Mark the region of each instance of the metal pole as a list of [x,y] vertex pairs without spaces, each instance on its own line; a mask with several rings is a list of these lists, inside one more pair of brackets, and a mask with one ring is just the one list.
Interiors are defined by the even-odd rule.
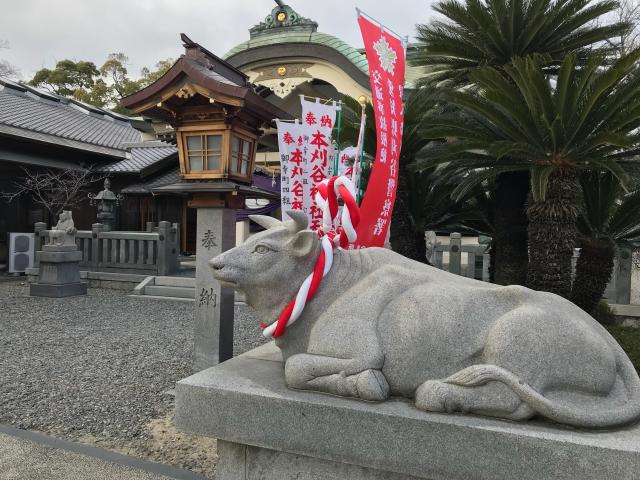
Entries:
[[366,120],[365,107],[366,109],[366,102],[361,105],[361,120],[358,140],[357,159],[357,163],[354,161],[354,169],[356,172],[356,203],[360,205],[363,196],[361,193],[361,181],[364,162],[364,140]]
[[337,127],[336,142],[337,148],[334,156],[333,175],[337,177],[339,170],[339,166],[340,144],[341,117],[341,111],[342,101],[340,101],[339,106],[337,110],[336,129]]

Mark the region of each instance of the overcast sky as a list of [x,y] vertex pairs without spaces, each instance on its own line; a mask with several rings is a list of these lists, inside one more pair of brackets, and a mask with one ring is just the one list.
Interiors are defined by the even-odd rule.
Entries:
[[[235,45],[249,38],[248,29],[263,19],[276,4],[270,0],[19,0],[11,2],[0,17],[0,41],[8,41],[9,49],[0,49],[0,59],[5,59],[18,68],[22,79],[30,79],[37,70],[44,67],[53,68],[57,61],[64,59],[93,61],[99,68],[109,53],[124,52],[130,59],[128,67],[133,77],[137,76],[142,66],[153,66],[158,60],[178,57],[182,51],[179,35],[182,31],[213,52],[221,56]],[[301,15],[318,21],[319,31],[337,36],[356,47],[362,44],[356,21],[356,6],[402,35],[415,36],[415,23],[424,23],[432,16],[431,0],[312,0],[289,0],[288,4]],[[0,0],[1,4],[10,0]]]

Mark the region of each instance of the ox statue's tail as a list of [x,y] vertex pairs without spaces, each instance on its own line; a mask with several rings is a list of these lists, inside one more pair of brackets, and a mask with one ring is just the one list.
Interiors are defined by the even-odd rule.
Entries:
[[510,387],[519,398],[531,408],[542,416],[561,423],[578,427],[597,428],[610,427],[629,423],[640,417],[640,380],[633,366],[625,353],[619,345],[614,344],[616,358],[617,372],[625,387],[628,395],[625,403],[621,405],[615,405],[606,404],[607,398],[602,398],[603,407],[583,409],[564,403],[560,404],[546,398],[518,377],[504,368],[490,364],[479,364],[464,369],[447,378],[443,382],[462,386],[471,387],[484,384],[490,381],[498,381]]

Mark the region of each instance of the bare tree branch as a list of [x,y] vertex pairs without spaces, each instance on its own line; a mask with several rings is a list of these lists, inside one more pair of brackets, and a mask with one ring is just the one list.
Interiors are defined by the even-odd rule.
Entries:
[[623,35],[607,40],[607,43],[618,50],[621,56],[626,54],[636,48],[640,47],[640,0],[619,0],[619,7],[615,12],[615,22],[627,23],[632,26],[630,30]]
[[[17,77],[19,73],[18,69],[16,68],[6,60],[0,58],[0,78],[5,77]],[[0,49],[5,48],[9,48],[9,43],[4,40],[0,40]]]
[[88,188],[93,183],[105,178],[106,174],[101,172],[97,172],[91,167],[78,170],[64,169],[57,170],[51,169],[40,171],[35,171],[23,167],[24,176],[13,182],[15,189],[8,192],[0,192],[0,197],[10,202],[17,198],[24,196],[30,196],[34,202],[43,207],[55,218],[65,209],[71,209],[78,206],[83,200],[87,198]]

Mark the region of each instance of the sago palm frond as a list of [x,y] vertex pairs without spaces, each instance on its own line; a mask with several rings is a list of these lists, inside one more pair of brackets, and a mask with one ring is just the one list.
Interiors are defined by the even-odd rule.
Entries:
[[422,84],[436,84],[442,82],[458,86],[472,83],[471,73],[483,66],[501,67],[510,64],[512,57],[523,57],[533,54],[546,54],[548,58],[547,66],[558,66],[567,53],[574,53],[581,64],[592,53],[609,54],[612,47],[602,46],[605,40],[624,34],[631,27],[626,21],[599,26],[595,21],[618,8],[617,1],[561,0],[443,0],[433,7],[445,19],[418,26],[418,44],[409,56],[413,65],[425,67],[429,74],[422,79]]

